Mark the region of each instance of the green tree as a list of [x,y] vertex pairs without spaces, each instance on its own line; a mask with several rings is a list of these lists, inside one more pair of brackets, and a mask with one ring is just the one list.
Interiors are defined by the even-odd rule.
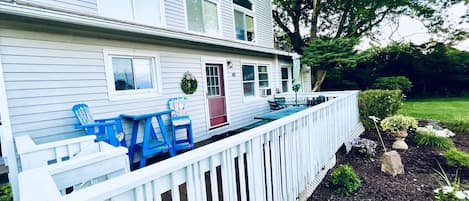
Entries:
[[301,62],[311,66],[313,70],[313,74],[315,79],[313,83],[314,84],[313,91],[317,91],[320,90],[322,84],[327,74],[328,70],[337,69],[348,68],[356,66],[357,62],[366,58],[366,54],[359,54],[354,48],[359,41],[357,38],[338,38],[334,39],[318,39],[314,40],[310,43],[308,47],[304,48],[304,52]]
[[[276,24],[288,37],[293,50],[302,55],[303,48],[309,41],[319,38],[360,37],[366,35],[372,35],[380,31],[379,29],[374,29],[383,23],[384,20],[396,21],[400,16],[405,15],[420,19],[431,32],[452,34],[446,38],[453,39],[465,39],[467,36],[464,31],[456,29],[444,22],[448,15],[444,11],[452,5],[462,2],[468,3],[468,0],[387,0],[382,0],[378,1],[374,0],[274,0],[272,14]],[[309,33],[302,33],[305,29],[301,27],[309,27]],[[468,18],[466,13],[461,13],[462,17]]]

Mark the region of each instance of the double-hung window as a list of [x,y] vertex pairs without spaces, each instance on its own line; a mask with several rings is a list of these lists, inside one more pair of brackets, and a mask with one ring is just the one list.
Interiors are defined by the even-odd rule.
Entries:
[[289,69],[285,67],[282,67],[281,70],[281,78],[282,92],[288,92],[289,90],[289,72],[288,74]]
[[242,64],[243,84],[243,89],[244,95],[245,97],[264,96],[270,95],[269,76],[269,70],[268,65],[247,64],[243,65]]
[[219,30],[218,7],[218,3],[213,0],[186,0],[186,9],[187,23],[188,23],[187,27],[189,31],[197,32],[201,33],[205,33],[209,35],[219,35]]
[[108,82],[108,90],[110,99],[128,98],[135,97],[146,97],[154,95],[160,91],[161,87],[158,70],[158,60],[157,56],[146,54],[127,54],[106,52],[106,74]]
[[234,17],[235,31],[236,39],[245,41],[254,42],[255,40],[255,34],[253,5],[252,4],[249,0],[233,0],[234,6]]
[[102,16],[120,20],[153,26],[163,26],[164,11],[163,0],[98,0],[98,13]]
[[251,97],[256,96],[255,88],[256,88],[255,70],[255,66],[253,65],[243,65],[242,68],[243,80],[243,84],[244,96],[247,97]]

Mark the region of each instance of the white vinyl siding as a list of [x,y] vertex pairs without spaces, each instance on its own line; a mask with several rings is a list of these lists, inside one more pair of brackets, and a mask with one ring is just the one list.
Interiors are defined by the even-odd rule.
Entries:
[[164,12],[162,0],[98,0],[98,12],[100,16],[116,19],[124,21],[133,22],[146,25],[160,27],[164,25]]
[[[247,104],[243,103],[243,95],[241,69],[241,60],[262,60],[266,62],[273,62],[273,58],[248,56],[216,52],[202,51],[198,49],[179,48],[94,38],[86,38],[74,35],[49,34],[30,31],[23,31],[0,28],[0,47],[10,114],[14,136],[30,134],[36,142],[43,142],[68,138],[83,135],[83,130],[74,128],[76,120],[71,111],[73,105],[79,103],[85,103],[89,105],[95,118],[114,117],[123,113],[136,112],[142,113],[160,111],[168,109],[167,100],[173,97],[185,96],[180,89],[180,81],[185,71],[190,71],[199,82],[198,90],[189,97],[188,113],[193,121],[193,131],[195,140],[199,141],[207,138],[212,135],[244,126],[252,122],[253,117],[269,111],[267,101],[258,101]],[[130,52],[149,51],[159,51],[162,93],[158,96],[113,101],[109,100],[104,51],[110,47],[117,49],[126,49]],[[233,68],[227,68],[225,74],[225,92],[228,98],[227,107],[229,111],[230,125],[208,131],[205,110],[206,101],[205,96],[206,81],[202,78],[205,71],[201,62],[201,57],[207,55],[217,55],[222,58],[232,58]],[[124,128],[130,141],[131,125],[128,121],[124,121]]]
[[97,0],[65,0],[67,1],[61,0],[17,0],[18,4],[24,2],[28,4],[35,4],[46,7],[52,7],[58,9],[76,12],[88,13],[93,14],[97,14]]

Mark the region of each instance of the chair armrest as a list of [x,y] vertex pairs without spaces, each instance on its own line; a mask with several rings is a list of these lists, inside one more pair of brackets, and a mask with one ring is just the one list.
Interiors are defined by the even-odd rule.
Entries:
[[95,127],[110,126],[116,125],[116,122],[114,121],[112,122],[108,122],[96,123],[92,123],[84,125],[78,124],[75,125],[75,128],[79,129],[80,128],[91,128]]

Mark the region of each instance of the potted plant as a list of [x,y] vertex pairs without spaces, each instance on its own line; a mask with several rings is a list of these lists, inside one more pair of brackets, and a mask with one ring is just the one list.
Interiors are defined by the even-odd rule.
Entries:
[[417,122],[414,118],[401,115],[393,115],[395,116],[388,117],[381,121],[381,127],[385,130],[389,131],[395,136],[396,140],[393,144],[392,147],[394,149],[401,149],[405,150],[408,149],[408,145],[405,143],[405,139],[408,135],[407,130],[410,128],[417,128]]
[[301,84],[297,83],[295,83],[292,88],[295,93],[295,103],[297,107],[298,105],[298,103],[297,94],[301,86]]

